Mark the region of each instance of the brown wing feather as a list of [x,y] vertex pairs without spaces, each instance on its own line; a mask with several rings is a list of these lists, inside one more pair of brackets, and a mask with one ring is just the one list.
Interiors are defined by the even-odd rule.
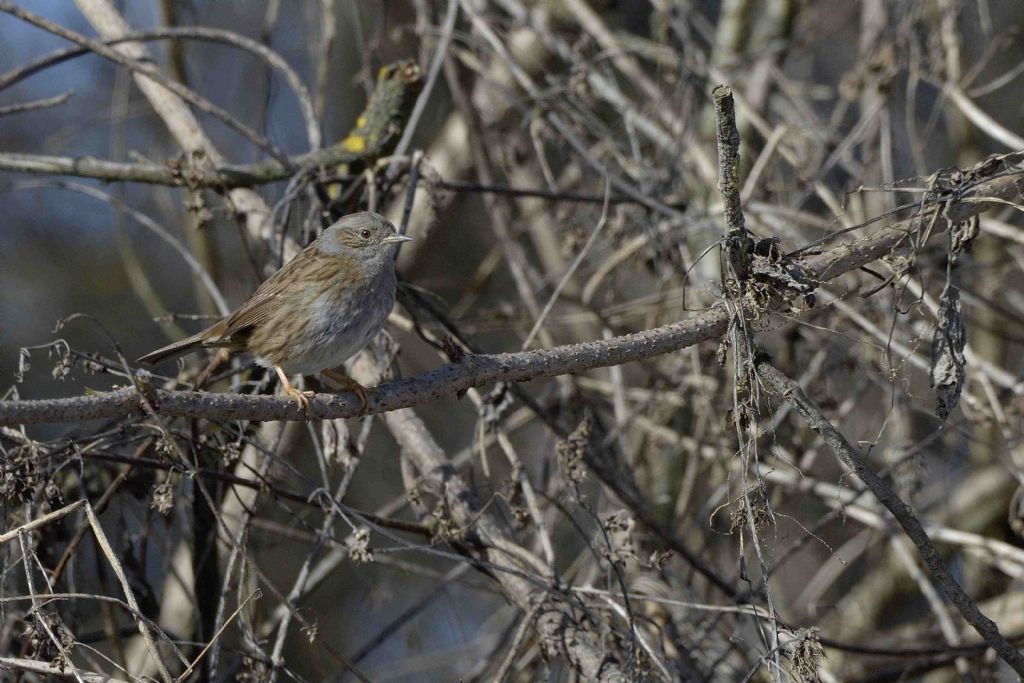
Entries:
[[153,351],[137,359],[137,362],[142,362],[155,365],[165,360],[189,353],[203,346],[202,333],[187,338],[173,343]]
[[260,285],[245,303],[228,316],[206,329],[188,338],[154,351],[138,360],[155,363],[205,347],[225,347],[235,351],[246,349],[251,335],[259,325],[281,311],[281,297],[295,293],[294,285],[299,279],[312,286],[318,283],[306,282],[310,275],[319,274],[330,258],[311,245],[302,251]]
[[237,348],[245,345],[246,340],[254,327],[267,320],[275,311],[281,297],[289,292],[294,283],[301,278],[302,271],[308,270],[313,263],[324,258],[317,249],[306,248],[260,285],[250,298],[233,313],[210,328],[204,336],[209,345],[221,345]]

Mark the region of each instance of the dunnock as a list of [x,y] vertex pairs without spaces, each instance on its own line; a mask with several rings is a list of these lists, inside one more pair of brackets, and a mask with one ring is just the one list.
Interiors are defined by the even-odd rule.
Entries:
[[[227,348],[230,352],[251,351],[262,366],[274,368],[286,393],[305,409],[314,392],[302,392],[291,385],[288,375],[311,374],[338,366],[364,348],[383,326],[394,304],[396,287],[393,246],[410,238],[398,234],[394,226],[378,213],[364,212],[345,216],[329,227],[314,241],[262,284],[240,308],[212,326],[190,337],[154,351],[139,358],[139,362],[155,363],[202,348]],[[347,377],[345,385],[358,394],[365,410],[367,406],[365,388]]]

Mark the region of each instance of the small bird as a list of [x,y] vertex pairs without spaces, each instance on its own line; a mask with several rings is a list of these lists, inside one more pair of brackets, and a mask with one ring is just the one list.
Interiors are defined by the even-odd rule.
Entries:
[[[394,225],[377,213],[361,212],[345,216],[324,230],[320,236],[264,282],[241,307],[212,326],[192,336],[144,355],[137,361],[153,364],[202,348],[225,348],[232,352],[248,351],[253,353],[261,366],[274,368],[286,393],[305,410],[313,393],[297,390],[289,381],[288,376],[312,374],[339,366],[366,346],[383,326],[394,304],[396,288],[393,246],[412,238],[398,234]],[[342,384],[357,393],[365,411],[367,407],[366,389],[345,376]]]

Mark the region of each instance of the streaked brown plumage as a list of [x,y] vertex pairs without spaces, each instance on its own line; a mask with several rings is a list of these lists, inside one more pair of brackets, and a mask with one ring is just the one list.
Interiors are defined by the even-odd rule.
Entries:
[[[297,391],[287,379],[290,374],[310,374],[338,366],[365,346],[383,325],[394,303],[396,282],[394,272],[393,245],[410,238],[398,235],[393,225],[377,213],[363,212],[343,217],[261,285],[245,303],[229,316],[197,334],[142,356],[139,361],[153,364],[202,348],[225,348],[232,352],[247,351],[254,353],[261,364],[275,369],[287,393],[304,407],[312,393]],[[365,406],[365,390],[354,384],[356,390]]]

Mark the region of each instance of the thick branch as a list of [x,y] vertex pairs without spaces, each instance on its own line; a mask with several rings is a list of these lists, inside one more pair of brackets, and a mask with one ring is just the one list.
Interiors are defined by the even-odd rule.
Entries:
[[56,174],[90,178],[106,181],[120,181],[224,189],[249,187],[290,178],[299,170],[338,166],[376,158],[395,140],[408,105],[419,88],[421,76],[417,67],[409,62],[397,62],[382,72],[357,126],[341,141],[324,149],[288,157],[285,163],[272,159],[244,165],[206,164],[183,168],[180,163],[123,163],[89,157],[68,157],[30,154],[0,153],[0,170],[45,174]]
[[772,391],[788,400],[807,422],[809,426],[862,481],[883,506],[888,509],[915,546],[929,571],[964,618],[999,656],[1020,675],[1024,675],[1024,656],[1000,633],[996,624],[983,613],[957,582],[945,566],[923,527],[910,508],[871,468],[864,457],[853,448],[838,429],[833,426],[803,391],[798,384],[774,367],[764,356],[755,360],[758,377]]
[[373,150],[353,152],[342,142],[321,150],[289,157],[289,168],[274,159],[243,165],[225,165],[212,168],[190,168],[185,172],[169,163],[122,163],[91,157],[68,157],[30,154],[0,153],[0,170],[41,174],[59,174],[108,181],[121,181],[178,186],[190,185],[218,188],[236,188],[249,187],[290,178],[297,169],[328,167],[354,162],[373,155]]
[[[368,393],[371,412],[385,412],[425,403],[494,381],[523,381],[572,373],[647,359],[720,337],[726,332],[729,317],[724,308],[717,307],[693,318],[629,335],[545,349],[493,355],[473,355],[418,376],[390,383]],[[226,419],[275,420],[331,419],[358,415],[360,405],[353,395],[320,395],[310,402],[308,414],[300,411],[294,403],[281,398],[235,394],[154,390],[149,391],[158,414]],[[31,401],[0,402],[0,425],[65,422],[115,417],[140,411],[140,397],[136,389],[124,389],[103,394],[72,398]],[[821,254],[808,256],[799,263],[815,280],[825,282],[886,255],[917,230],[927,216],[907,219],[866,239],[848,242]],[[947,210],[952,223],[963,220],[988,208],[990,201],[1018,201],[1020,194],[1016,183],[1024,176],[1024,170],[1018,169],[983,182]],[[764,319],[764,309],[749,312],[751,317]]]
[[[376,413],[411,407],[496,381],[522,381],[617,365],[662,354],[719,336],[725,331],[727,319],[722,310],[717,309],[696,318],[631,335],[546,349],[494,355],[468,355],[461,360],[415,377],[388,383],[368,393],[370,411]],[[278,397],[153,389],[146,392],[158,414],[170,416],[201,416],[212,419],[284,420],[331,419],[359,415],[360,403],[354,396],[319,394],[310,401],[307,414],[298,409],[294,401]],[[32,401],[0,402],[0,424],[7,425],[109,418],[141,411],[140,393],[133,387],[100,394],[66,399],[51,399]]]

